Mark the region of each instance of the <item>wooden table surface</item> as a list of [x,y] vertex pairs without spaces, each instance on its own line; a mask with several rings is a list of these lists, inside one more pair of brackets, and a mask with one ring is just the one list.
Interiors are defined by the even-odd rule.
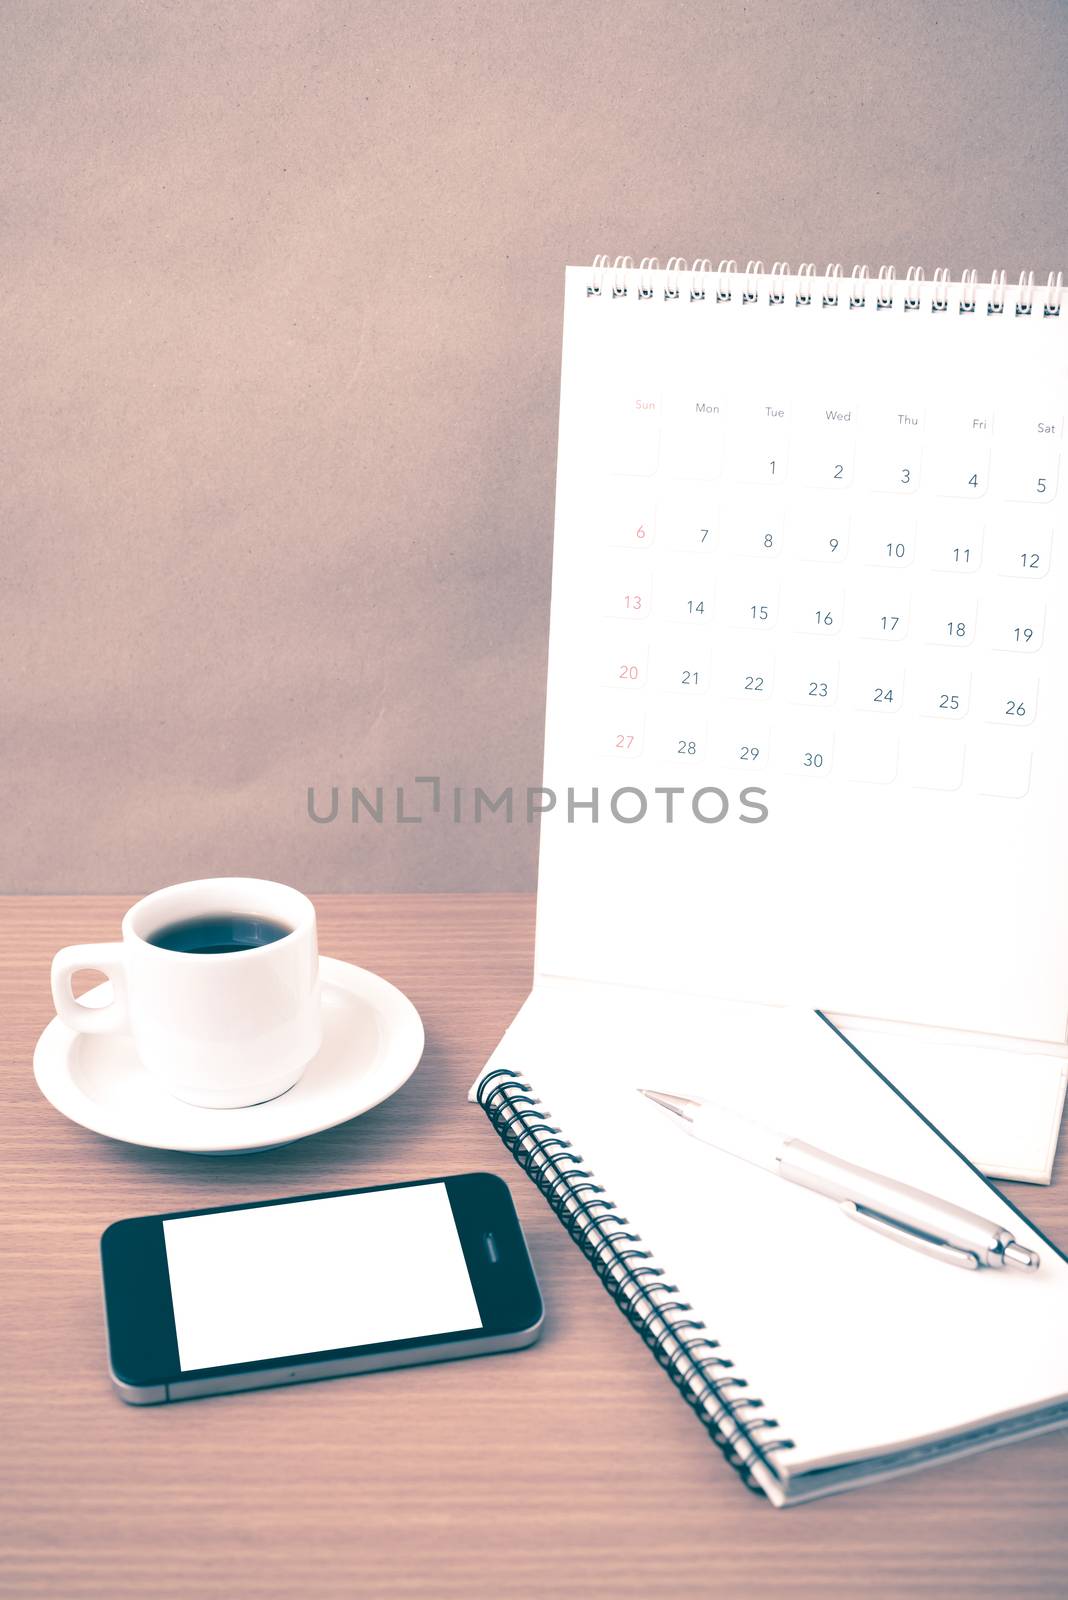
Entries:
[[[228,1597],[510,1600],[520,1597],[857,1596],[1053,1596],[1068,1593],[1068,1431],[825,1501],[777,1513],[740,1486],[541,1200],[464,1092],[528,990],[534,903],[521,895],[418,896],[318,896],[322,952],[370,966],[409,993],[426,1021],[427,1051],[419,1071],[395,1098],[359,1120],[276,1152],[216,1159],[150,1151],[110,1142],[65,1121],[37,1093],[30,1066],[35,1039],[49,1018],[48,959],[59,945],[116,936],[122,897],[0,899],[2,1110],[3,1373],[0,1400],[0,1593],[14,1597],[205,1600]],[[548,1324],[539,1346],[507,1356],[140,1410],[120,1404],[107,1378],[97,1258],[99,1232],[120,1216],[480,1169],[496,1170],[511,1182],[545,1294]],[[1068,1184],[1047,1189],[1005,1186],[1060,1243],[1068,1239]]]

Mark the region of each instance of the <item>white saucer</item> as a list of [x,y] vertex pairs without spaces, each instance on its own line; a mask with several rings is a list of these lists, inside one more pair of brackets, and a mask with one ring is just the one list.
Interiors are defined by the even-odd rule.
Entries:
[[[282,1145],[342,1123],[373,1108],[398,1090],[414,1072],[424,1049],[424,1029],[415,1007],[398,989],[373,973],[339,960],[320,957],[324,1031],[323,1046],[294,1088],[270,1102],[233,1110],[195,1108],[169,1096],[141,1066],[129,1036],[120,1034],[78,1035],[55,1017],[39,1037],[34,1054],[34,1076],[44,1096],[66,1117],[95,1132],[119,1140],[153,1148],[210,1154],[250,1152]],[[109,982],[80,997],[82,1001],[105,1003],[110,996]]]

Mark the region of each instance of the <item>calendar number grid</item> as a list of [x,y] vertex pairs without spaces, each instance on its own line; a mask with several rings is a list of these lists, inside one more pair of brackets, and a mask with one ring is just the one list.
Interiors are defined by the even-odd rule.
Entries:
[[811,782],[850,781],[1021,798],[1032,784],[1043,642],[1047,631],[1063,418],[1051,404],[858,406],[717,401],[640,389],[616,393],[606,405],[586,511],[595,550],[587,602],[597,641],[596,681],[610,694],[603,728],[592,736],[599,754],[674,762],[708,771],[769,772]]

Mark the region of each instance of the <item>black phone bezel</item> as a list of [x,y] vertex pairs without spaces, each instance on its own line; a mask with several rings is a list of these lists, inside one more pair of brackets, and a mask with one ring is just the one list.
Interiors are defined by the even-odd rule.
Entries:
[[[495,1174],[476,1172],[420,1180],[273,1198],[269,1200],[123,1219],[107,1227],[100,1241],[108,1340],[112,1371],[116,1381],[137,1391],[202,1378],[265,1372],[282,1366],[291,1369],[346,1357],[383,1355],[522,1332],[535,1328],[543,1315],[540,1294],[509,1186]],[[319,1199],[444,1183],[445,1184],[483,1326],[401,1340],[281,1355],[260,1360],[208,1368],[184,1369],[180,1366],[163,1229],[164,1220],[307,1202]]]

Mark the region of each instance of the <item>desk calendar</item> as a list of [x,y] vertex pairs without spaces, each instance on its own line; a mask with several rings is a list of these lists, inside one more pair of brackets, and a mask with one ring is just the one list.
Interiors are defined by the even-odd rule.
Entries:
[[[969,1095],[967,1063],[994,1066],[1004,1102],[1033,1099],[1032,1144],[1047,1150],[1062,1098],[1068,1011],[1068,593],[1063,439],[1068,400],[1068,318],[1056,283],[909,274],[720,267],[602,261],[567,271],[544,782],[560,798],[542,824],[536,978],[814,1008],[910,1039],[933,1085],[939,1060],[957,1063],[954,1096]],[[976,1138],[996,1147],[999,1106],[971,1110]],[[906,1069],[907,1089],[925,1110],[922,1083]]]

